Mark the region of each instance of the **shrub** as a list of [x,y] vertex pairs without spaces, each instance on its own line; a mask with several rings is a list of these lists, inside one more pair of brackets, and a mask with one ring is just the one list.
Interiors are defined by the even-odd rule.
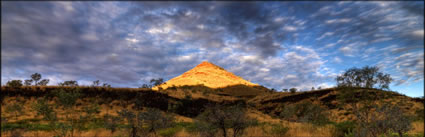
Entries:
[[146,112],[143,112],[139,114],[138,118],[144,122],[147,126],[148,128],[148,132],[156,134],[156,132],[160,129],[167,128],[173,126],[174,122],[173,121],[174,118],[172,116],[168,115],[163,115],[158,109],[148,108]]
[[20,80],[10,80],[12,81],[8,81],[6,84],[6,86],[13,87],[13,88],[17,88],[23,86],[22,81]]
[[329,120],[326,116],[325,109],[324,109],[319,105],[311,103],[313,102],[308,101],[304,101],[304,102],[297,104],[289,105],[284,107],[283,111],[280,113],[280,117],[288,120],[295,121],[306,122],[311,123],[317,125],[323,125],[329,122]]
[[290,93],[294,93],[298,90],[295,88],[291,88],[290,91]]
[[334,133],[333,131],[333,136],[337,137],[341,137],[352,133],[352,132],[355,127],[355,123],[350,121],[346,121],[342,122],[334,124],[335,128]]
[[245,109],[238,105],[237,106],[225,107],[217,105],[213,105],[215,106],[208,106],[206,110],[201,114],[197,117],[197,121],[196,123],[198,126],[196,130],[200,132],[202,136],[214,136],[214,132],[220,131],[222,134],[222,136],[227,137],[227,129],[230,128],[232,129],[234,134],[233,135],[234,137],[242,135],[244,131],[247,127],[255,125],[257,123],[256,120],[252,120],[247,117],[245,113]]
[[285,136],[285,134],[289,131],[289,127],[286,127],[280,124],[272,124],[271,127],[271,129],[269,133],[270,134],[274,136],[280,136],[278,137]]
[[173,136],[183,128],[179,127],[171,127],[173,128],[168,128],[157,131],[159,132],[157,133],[163,137],[171,137]]

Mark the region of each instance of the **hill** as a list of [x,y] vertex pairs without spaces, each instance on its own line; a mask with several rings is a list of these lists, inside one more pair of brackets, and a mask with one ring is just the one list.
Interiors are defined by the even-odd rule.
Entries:
[[235,75],[216,65],[206,61],[204,61],[195,67],[179,76],[175,77],[164,83],[158,86],[153,87],[154,90],[158,90],[159,88],[164,89],[175,86],[177,87],[180,86],[191,86],[202,85],[211,88],[222,88],[236,85],[255,86],[260,86],[257,84],[255,84],[248,81],[240,77]]

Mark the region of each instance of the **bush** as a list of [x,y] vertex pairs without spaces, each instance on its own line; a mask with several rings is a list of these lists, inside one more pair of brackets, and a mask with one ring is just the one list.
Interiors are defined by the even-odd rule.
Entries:
[[197,121],[195,122],[197,125],[197,129],[201,134],[201,136],[214,136],[217,131],[221,132],[222,136],[226,137],[227,135],[227,129],[231,128],[232,129],[234,134],[233,135],[234,137],[242,135],[244,131],[247,127],[255,125],[257,123],[256,120],[252,120],[248,118],[245,114],[245,109],[240,106],[223,107],[223,106],[216,105],[214,106],[208,106],[206,110],[201,114],[197,117]]
[[286,119],[286,120],[295,121],[306,122],[311,123],[317,125],[322,125],[326,124],[330,121],[329,120],[326,116],[325,109],[324,109],[319,105],[311,103],[313,102],[308,101],[304,101],[304,102],[297,104],[289,105],[284,107],[283,111],[280,113],[280,117]]
[[333,136],[338,137],[342,137],[349,134],[352,134],[352,132],[355,127],[355,123],[350,121],[345,121],[343,122],[342,122],[334,124],[335,128],[334,133],[333,131]]
[[16,88],[23,86],[22,81],[20,80],[10,80],[12,81],[8,81],[6,84],[6,86]]
[[159,132],[157,133],[163,137],[171,137],[173,136],[183,128],[181,127],[171,127],[173,128],[168,128],[157,131]]
[[282,137],[280,136],[285,136],[285,134],[289,131],[289,127],[286,127],[280,124],[273,124],[269,133],[270,134],[274,136],[277,136]]

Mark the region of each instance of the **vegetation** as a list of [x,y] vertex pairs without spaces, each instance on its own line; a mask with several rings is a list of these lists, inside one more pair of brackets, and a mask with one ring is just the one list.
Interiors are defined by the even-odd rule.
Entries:
[[336,77],[337,85],[340,87],[357,87],[372,88],[389,89],[389,85],[393,79],[392,79],[390,75],[385,73],[379,72],[379,68],[376,66],[368,67],[370,66],[366,66],[360,69],[358,68],[351,68],[347,70],[341,75]]
[[22,81],[20,80],[10,80],[12,81],[8,81],[6,84],[6,86],[13,87],[13,88],[17,88],[23,86]]
[[[163,83],[163,79],[153,79],[150,85],[145,84],[141,89],[119,88],[111,88],[111,85],[95,80],[91,86],[79,86],[77,81],[66,81],[57,86],[42,86],[48,83],[48,79],[41,80],[41,74],[33,74],[30,79],[25,81],[23,85],[21,80],[12,80],[1,90],[2,108],[2,135],[23,135],[27,132],[45,131],[51,133],[46,136],[82,136],[82,132],[92,132],[96,129],[102,129],[110,135],[137,136],[162,136],[167,137],[188,132],[192,135],[205,136],[234,136],[317,136],[321,135],[338,137],[343,136],[363,136],[367,137],[423,135],[423,130],[418,130],[418,125],[412,123],[423,120],[423,98],[410,98],[397,93],[379,90],[372,88],[389,89],[385,86],[391,83],[391,77],[378,71],[377,67],[365,67],[361,69],[350,69],[337,79],[338,88],[317,90],[294,94],[284,93],[271,93],[263,87],[250,87],[236,86],[213,89],[202,86],[187,86],[168,88],[167,92],[181,92],[181,97],[169,96],[169,93],[153,91],[147,88]],[[271,116],[268,122],[258,122],[254,117],[260,117],[257,111],[265,114],[261,118]],[[219,98],[231,96],[232,100],[211,101],[212,96]],[[342,111],[347,119],[337,119],[332,113],[340,116]],[[182,117],[194,122],[178,122]],[[29,111],[34,111],[36,115],[28,118]],[[328,134],[316,133],[323,129],[327,130]],[[291,87],[290,92],[295,93],[297,89]],[[27,104],[31,105],[31,110],[25,109]],[[35,100],[31,104],[26,102],[31,99]],[[309,131],[309,135],[300,133]],[[207,94],[210,96],[200,96],[202,94]],[[423,123],[419,128],[423,129]],[[287,92],[288,88],[282,90]]]

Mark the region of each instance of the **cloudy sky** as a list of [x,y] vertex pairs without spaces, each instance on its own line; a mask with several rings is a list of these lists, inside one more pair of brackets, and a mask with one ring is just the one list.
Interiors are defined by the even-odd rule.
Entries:
[[37,72],[42,74],[43,78],[50,78],[50,86],[66,80],[77,80],[80,85],[88,85],[96,79],[116,87],[138,87],[153,78],[163,78],[167,80],[181,74],[205,60],[218,65],[250,81],[272,88],[278,89],[295,87],[301,89],[309,89],[313,87],[329,87],[335,85],[335,77],[348,68],[378,65],[384,73],[389,73],[395,80],[389,88],[410,96],[424,96],[424,2],[268,2],[256,3],[245,2],[241,3],[223,2],[5,2],[1,1],[1,85],[12,79],[28,79],[31,74]]

